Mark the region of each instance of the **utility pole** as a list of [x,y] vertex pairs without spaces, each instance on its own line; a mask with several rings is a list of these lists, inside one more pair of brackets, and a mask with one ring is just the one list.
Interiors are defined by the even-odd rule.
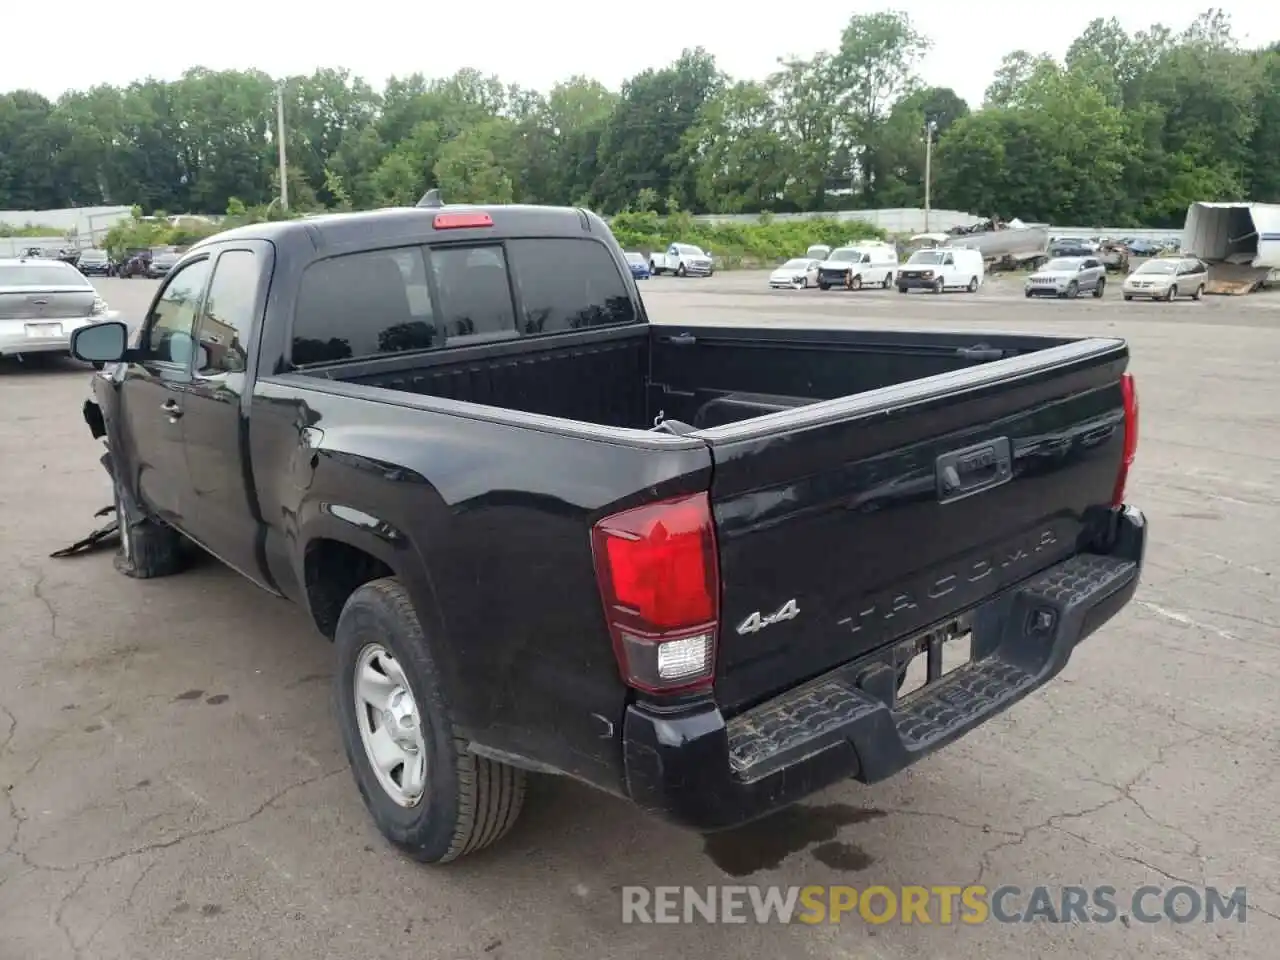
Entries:
[[280,193],[281,209],[288,211],[287,160],[286,155],[284,109],[284,95],[285,81],[281,80],[277,83],[276,90],[277,120],[277,136],[279,163]]
[[924,202],[924,232],[928,233],[930,229],[931,191],[931,173],[932,145],[937,124],[935,120],[928,120],[925,125],[926,152],[925,165]]

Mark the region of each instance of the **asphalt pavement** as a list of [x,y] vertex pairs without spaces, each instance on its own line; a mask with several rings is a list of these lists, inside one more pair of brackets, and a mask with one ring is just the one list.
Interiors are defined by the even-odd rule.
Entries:
[[[47,555],[90,531],[111,493],[80,411],[89,371],[72,361],[30,367],[0,363],[0,790],[0,960],[212,960],[216,958],[460,958],[530,960],[663,957],[908,958],[1273,958],[1280,931],[1280,741],[1276,693],[1280,661],[1280,293],[1169,304],[1124,304],[1112,290],[1102,300],[1024,302],[1017,281],[993,279],[977,295],[767,291],[763,273],[740,273],[699,280],[653,279],[640,287],[655,322],[1010,330],[1122,336],[1130,341],[1141,402],[1141,441],[1129,495],[1152,519],[1147,570],[1135,602],[1084,645],[1058,680],[946,750],[876,788],[842,783],[779,817],[707,841],[568,780],[537,779],[524,818],[500,846],[446,868],[421,867],[392,852],[371,826],[347,769],[330,709],[331,650],[293,606],[268,596],[211,560],[175,578],[134,582],[115,573],[109,552],[56,561]],[[623,888],[631,885],[824,884],[897,887],[975,884],[1116,889],[1121,908],[1112,923],[872,923],[853,912],[840,923],[623,925]],[[1247,889],[1247,919],[1144,922],[1127,907],[1142,886]],[[140,322],[155,285],[148,281],[104,280],[98,285],[112,307]]]

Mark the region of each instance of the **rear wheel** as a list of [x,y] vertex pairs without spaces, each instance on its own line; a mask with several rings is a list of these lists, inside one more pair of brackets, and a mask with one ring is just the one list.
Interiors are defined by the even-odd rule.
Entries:
[[1198,285],[1195,292],[1192,296],[1192,299],[1196,301],[1201,301],[1204,291],[1204,285]]
[[908,287],[900,285],[898,288],[898,292],[901,294],[908,294]]
[[1133,300],[1133,296],[1129,294],[1123,294],[1123,299],[1126,301],[1131,301]]
[[967,292],[974,293],[977,291],[979,284],[978,278],[975,276],[971,278],[967,287]]
[[379,830],[392,843],[419,861],[442,864],[484,848],[506,834],[519,816],[525,795],[525,771],[469,753],[466,742],[458,738],[441,687],[440,677],[409,595],[399,580],[384,578],[360,586],[345,603],[336,631],[338,711],[343,742],[359,791]]
[[826,291],[830,289],[830,284],[824,281],[819,280],[818,285],[820,290]]
[[1093,295],[1095,298],[1099,298],[1103,297],[1106,284],[1105,278],[1100,278],[1097,283],[1093,291]]

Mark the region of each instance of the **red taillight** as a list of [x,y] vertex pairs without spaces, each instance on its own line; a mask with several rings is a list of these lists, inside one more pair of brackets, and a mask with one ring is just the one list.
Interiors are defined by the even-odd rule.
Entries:
[[638,689],[659,693],[709,685],[713,680],[718,619],[719,584],[714,526],[707,493],[637,507],[602,519],[591,530],[596,573],[616,654],[624,682]]
[[436,230],[487,227],[493,226],[492,217],[487,213],[441,213],[434,216],[433,225]]
[[1112,506],[1117,507],[1123,506],[1128,474],[1136,456],[1139,431],[1139,406],[1134,376],[1126,372],[1121,378],[1121,383],[1124,413],[1124,435],[1123,454],[1113,491]]

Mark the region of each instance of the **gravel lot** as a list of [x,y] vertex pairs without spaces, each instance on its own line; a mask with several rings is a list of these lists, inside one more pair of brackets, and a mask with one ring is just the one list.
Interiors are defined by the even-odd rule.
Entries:
[[[59,562],[47,554],[91,530],[110,492],[79,410],[89,375],[79,364],[0,365],[0,596],[5,614],[0,627],[0,960],[147,960],[257,957],[448,958],[810,957],[1160,958],[1273,957],[1280,927],[1280,738],[1276,725],[1280,651],[1280,294],[1167,304],[1124,304],[1114,290],[1101,300],[1024,302],[1018,282],[993,280],[976,296],[766,290],[762,273],[641,284],[655,322],[999,329],[1116,335],[1130,339],[1142,406],[1142,438],[1130,497],[1149,512],[1154,534],[1139,599],[1084,646],[1052,686],[895,780],[870,789],[852,783],[831,789],[794,813],[708,843],[571,782],[538,781],[523,821],[500,847],[446,869],[421,868],[392,853],[375,832],[355,792],[330,714],[331,652],[294,607],[265,595],[212,561],[176,578],[142,583],[117,576],[106,552]],[[926,926],[902,924],[622,926],[619,887],[631,884],[966,884],[1115,886],[1123,898],[1142,884],[1248,887],[1248,922]],[[154,284],[107,279],[99,286],[113,307],[141,319]]]

